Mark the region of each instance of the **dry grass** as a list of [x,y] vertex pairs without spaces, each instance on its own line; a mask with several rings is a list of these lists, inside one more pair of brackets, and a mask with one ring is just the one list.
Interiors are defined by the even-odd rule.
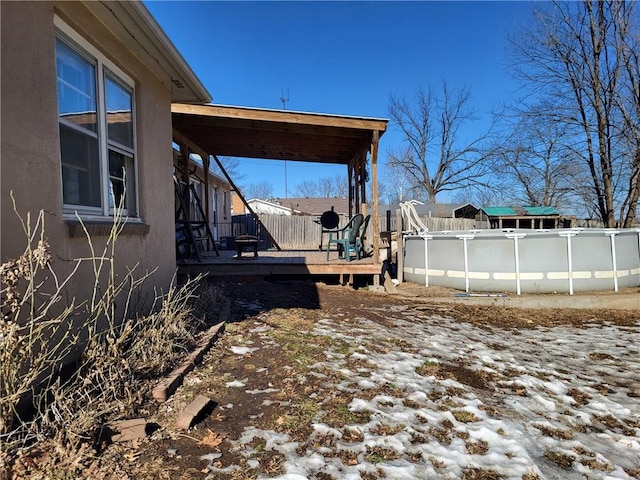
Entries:
[[503,476],[492,470],[483,469],[479,468],[470,468],[463,471],[461,478],[461,480],[499,480],[503,478]]
[[571,430],[556,428],[551,427],[547,425],[537,424],[534,423],[533,426],[534,427],[542,432],[544,435],[560,439],[569,440],[574,438],[573,432]]
[[575,456],[565,454],[565,453],[554,451],[548,451],[544,453],[544,457],[562,468],[567,469],[571,468],[575,460]]
[[[46,238],[43,211],[33,222],[29,214],[24,218],[17,213],[26,241],[25,252],[18,258],[0,266],[2,313],[0,320],[0,440],[0,466],[12,464],[25,447],[44,452],[39,465],[33,467],[59,479],[55,471],[80,471],[88,466],[74,459],[93,457],[86,451],[99,450],[102,440],[102,427],[107,421],[135,414],[142,402],[147,378],[172,368],[179,357],[194,344],[195,336],[203,324],[203,317],[214,310],[219,293],[204,287],[200,277],[157,297],[147,315],[137,315],[136,299],[141,285],[151,277],[153,272],[138,276],[135,267],[118,277],[115,253],[115,245],[125,221],[116,211],[111,231],[101,251],[97,250],[85,228],[90,256],[73,260],[71,269],[63,277],[56,274]],[[92,270],[94,282],[90,298],[68,300],[65,289],[81,267]],[[18,462],[16,467],[29,477],[29,465]],[[74,364],[60,371],[73,353]]]
[[474,442],[472,441],[466,441],[466,449],[469,454],[483,455],[487,453],[489,449],[489,443],[483,440],[479,440]]
[[451,412],[455,419],[459,422],[466,423],[470,423],[479,421],[479,419],[474,413],[464,410],[455,410]]

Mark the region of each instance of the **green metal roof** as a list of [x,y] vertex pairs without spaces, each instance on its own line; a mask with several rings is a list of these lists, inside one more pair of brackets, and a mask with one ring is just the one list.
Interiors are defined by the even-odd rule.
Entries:
[[545,216],[560,215],[559,211],[553,207],[547,206],[518,206],[514,207],[506,206],[492,206],[488,207],[483,207],[482,210],[489,216]]
[[516,216],[517,214],[513,208],[505,206],[497,206],[493,207],[483,207],[482,210],[489,216]]
[[547,206],[541,206],[537,207],[531,206],[524,207],[524,209],[528,215],[534,215],[538,216],[545,215],[558,215],[561,213],[553,207]]

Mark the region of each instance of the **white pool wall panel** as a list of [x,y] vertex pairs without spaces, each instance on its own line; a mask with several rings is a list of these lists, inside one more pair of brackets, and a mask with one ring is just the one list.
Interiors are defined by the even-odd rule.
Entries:
[[425,235],[411,235],[405,237],[403,274],[405,280],[426,285],[438,285],[465,291],[539,293],[609,290],[616,291],[620,288],[640,286],[640,229],[563,229],[546,231],[523,230],[487,230],[432,232]]

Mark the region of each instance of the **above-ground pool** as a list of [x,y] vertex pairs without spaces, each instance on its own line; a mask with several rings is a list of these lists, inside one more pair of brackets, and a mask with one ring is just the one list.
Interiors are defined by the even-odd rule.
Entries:
[[444,286],[466,291],[532,293],[573,293],[579,291],[609,290],[616,291],[623,287],[635,287],[640,285],[640,229],[586,229],[520,230],[479,230],[432,232],[420,235],[404,236],[403,276],[405,280],[416,283]]

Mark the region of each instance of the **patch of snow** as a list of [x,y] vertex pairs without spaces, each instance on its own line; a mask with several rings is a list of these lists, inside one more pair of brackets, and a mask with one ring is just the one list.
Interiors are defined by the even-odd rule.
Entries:
[[245,387],[246,385],[247,379],[243,380],[245,381],[235,380],[228,382],[225,383],[226,387]]
[[235,346],[231,346],[231,351],[235,354],[239,355],[243,355],[254,352],[254,351],[258,350],[258,347],[253,347]]
[[202,460],[211,463],[215,460],[221,457],[223,455],[220,453],[209,453],[211,454],[206,454],[199,457],[201,461]]
[[248,394],[257,394],[268,393],[272,393],[280,391],[280,389],[276,388],[268,388],[266,389],[244,390]]
[[[312,334],[342,340],[355,347],[350,355],[328,349],[324,360],[309,366],[308,377],[322,377],[327,389],[312,393],[319,404],[332,402],[332,391],[352,397],[346,408],[355,416],[339,429],[316,421],[312,436],[335,438],[331,448],[323,442],[309,443],[305,451],[286,434],[248,427],[233,445],[249,458],[258,453],[246,445],[257,437],[264,441],[264,450],[280,452],[285,458],[282,475],[273,478],[292,480],[315,478],[320,472],[341,479],[360,479],[365,473],[396,479],[460,479],[471,468],[490,470],[507,480],[519,480],[528,473],[543,479],[631,479],[625,470],[640,469],[640,398],[634,394],[640,382],[640,326],[588,325],[578,328],[565,326],[516,331],[479,327],[406,306],[370,310],[387,318],[386,326],[368,318],[364,308],[356,322],[325,318],[317,322]],[[554,454],[569,455],[575,459],[567,469],[551,461]],[[424,364],[441,367],[440,373],[427,376],[417,373]],[[356,457],[356,464],[345,464],[339,455],[347,450]],[[465,378],[464,372],[471,372],[484,379],[481,387]],[[368,368],[348,368],[352,359]],[[271,388],[247,393],[272,393],[280,390]],[[381,458],[376,452],[388,452],[391,459]],[[601,469],[588,467],[594,461],[602,465]],[[336,372],[336,377],[315,370]],[[276,403],[265,399],[263,406]],[[463,373],[449,376],[448,371]]]

